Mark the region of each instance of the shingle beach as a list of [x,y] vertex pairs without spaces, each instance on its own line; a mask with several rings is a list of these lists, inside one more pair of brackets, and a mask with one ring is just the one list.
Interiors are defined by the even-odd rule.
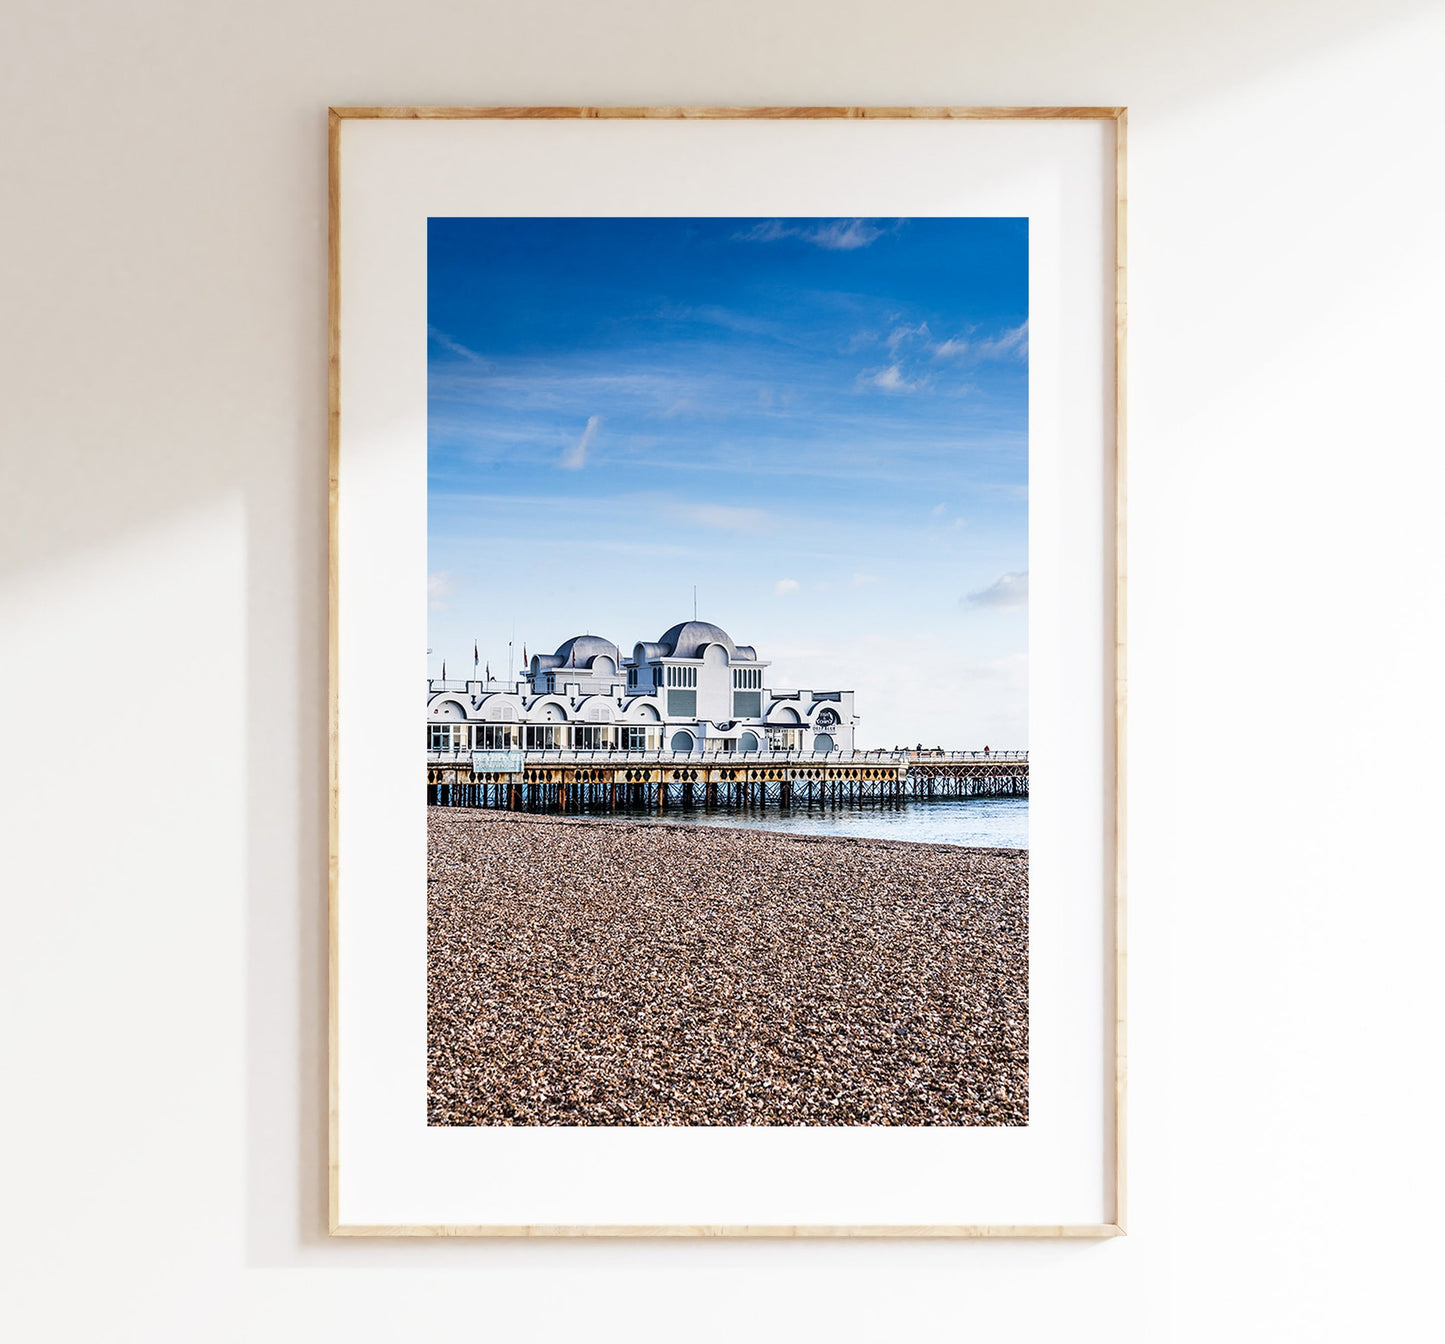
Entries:
[[429,808],[428,1123],[435,1125],[1018,1125],[1028,1120],[1027,852],[691,826],[583,820],[480,810]]

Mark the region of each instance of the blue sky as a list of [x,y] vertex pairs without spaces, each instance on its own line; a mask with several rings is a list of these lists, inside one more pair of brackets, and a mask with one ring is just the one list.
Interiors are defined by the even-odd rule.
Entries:
[[625,651],[691,615],[695,583],[699,612],[772,661],[768,684],[857,690],[860,744],[1027,745],[1027,220],[1017,219],[432,219],[429,223],[429,669],[470,676],[473,639],[500,676],[515,623],[517,652],[549,652],[573,633],[603,633]]

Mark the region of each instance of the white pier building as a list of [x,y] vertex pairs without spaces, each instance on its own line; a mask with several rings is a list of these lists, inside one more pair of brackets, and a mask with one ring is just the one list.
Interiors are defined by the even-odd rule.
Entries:
[[719,626],[694,620],[673,626],[654,642],[637,643],[626,660],[612,642],[597,635],[580,635],[565,641],[554,654],[533,656],[519,683],[492,680],[428,681],[428,752],[573,750],[759,753],[799,752],[852,754],[856,721],[852,690],[803,690],[771,686],[767,668],[752,646],[738,645]]

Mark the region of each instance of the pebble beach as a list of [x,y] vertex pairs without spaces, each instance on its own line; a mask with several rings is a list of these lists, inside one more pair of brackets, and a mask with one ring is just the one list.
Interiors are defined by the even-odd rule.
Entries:
[[1023,1125],[1028,1121],[1027,851],[692,826],[589,820],[467,809],[428,809],[428,1123],[434,1125]]

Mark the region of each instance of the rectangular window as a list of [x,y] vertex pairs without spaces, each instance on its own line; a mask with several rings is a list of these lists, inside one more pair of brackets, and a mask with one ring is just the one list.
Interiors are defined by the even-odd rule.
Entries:
[[688,718],[695,718],[697,713],[697,692],[693,690],[669,690],[667,697],[667,710],[669,717]]
[[660,729],[656,727],[636,726],[626,726],[620,729],[622,749],[633,751],[657,751],[660,745]]
[[571,744],[574,750],[603,750],[612,744],[612,728],[595,725],[574,725],[571,730]]
[[733,699],[733,714],[735,718],[755,718],[761,716],[761,692],[754,690],[748,691],[735,691]]
[[444,723],[429,724],[429,744],[428,749],[432,751],[449,751],[452,747],[452,725]]
[[475,729],[474,745],[476,750],[512,750],[516,743],[517,728],[509,725],[478,725]]
[[525,747],[529,750],[555,749],[564,745],[565,726],[557,725],[526,725],[525,730]]

